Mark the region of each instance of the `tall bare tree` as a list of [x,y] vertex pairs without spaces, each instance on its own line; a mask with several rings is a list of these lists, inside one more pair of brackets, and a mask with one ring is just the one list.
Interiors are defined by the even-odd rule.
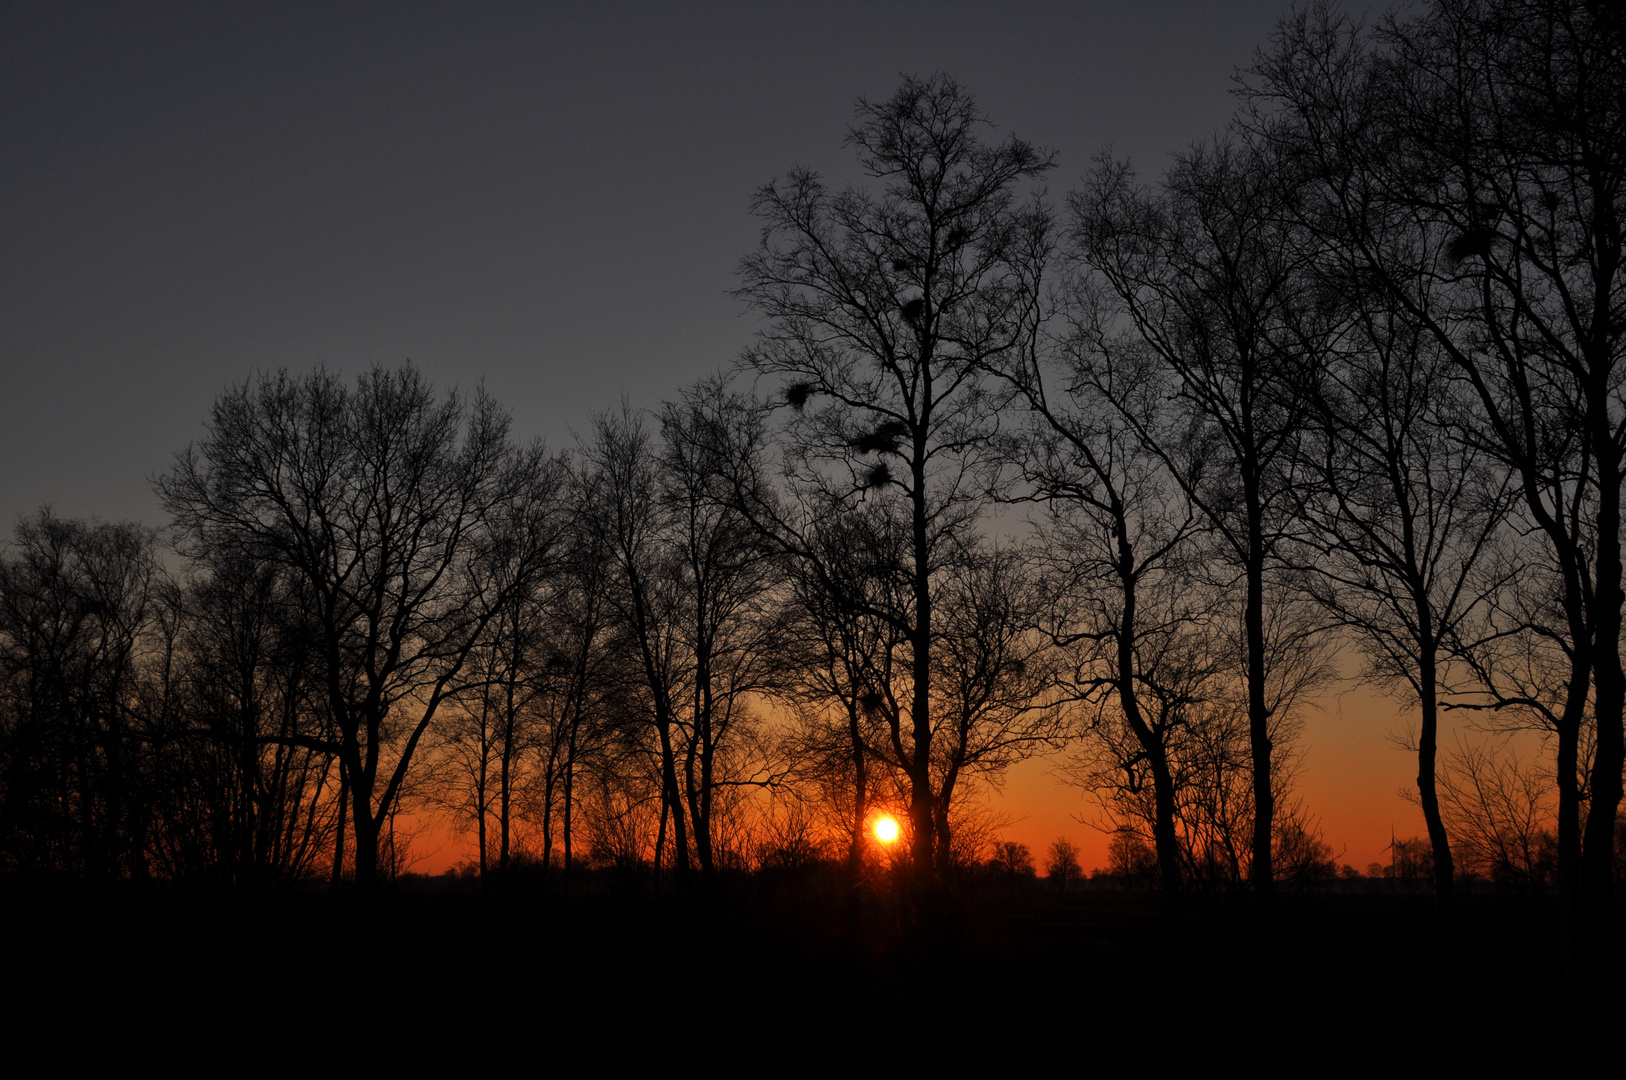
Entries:
[[283,567],[300,580],[320,645],[326,706],[333,717],[349,802],[357,885],[369,891],[379,878],[381,836],[391,823],[417,748],[443,705],[459,688],[470,655],[514,592],[525,588],[551,561],[558,541],[548,477],[553,468],[540,446],[518,451],[509,443],[507,419],[489,398],[437,394],[413,367],[370,369],[350,388],[324,369],[299,378],[281,370],[230,389],[216,402],[205,439],[183,452],[156,486],[183,537],[183,551],[196,556],[231,553]]
[[[1167,381],[1143,349],[1120,348],[1121,338],[1111,333],[1112,309],[1086,279],[1069,293],[1068,328],[1053,344],[994,371],[1030,420],[1018,447],[1026,497],[1047,507],[1043,530],[1050,598],[1042,621],[1056,643],[1073,659],[1072,693],[1085,710],[1084,734],[1109,749],[1110,767],[1137,791],[1149,774],[1153,798],[1152,829],[1162,889],[1172,892],[1180,888],[1182,853],[1177,830],[1177,779],[1170,753],[1186,717],[1192,672],[1183,664],[1176,673],[1170,659],[1187,654],[1172,642],[1202,620],[1210,593],[1191,571],[1202,520],[1157,456],[1145,447],[1140,433],[1155,428]],[[1128,745],[1118,737],[1120,725],[1131,735]],[[1129,424],[1121,410],[1138,419]]]
[[685,625],[682,637],[692,670],[687,704],[682,711],[686,740],[683,783],[699,866],[705,878],[714,873],[717,852],[714,832],[720,795],[739,786],[770,781],[775,763],[755,745],[753,700],[777,689],[783,667],[776,647],[781,628],[780,561],[739,508],[727,473],[716,458],[717,430],[741,411],[720,383],[708,379],[662,409],[661,484],[671,546],[681,578]]
[[1207,520],[1241,589],[1243,663],[1252,768],[1253,826],[1250,876],[1263,902],[1272,894],[1277,737],[1293,701],[1318,669],[1303,620],[1294,617],[1293,587],[1281,583],[1282,543],[1293,527],[1290,472],[1311,385],[1317,303],[1290,212],[1296,193],[1294,179],[1268,149],[1247,139],[1220,139],[1181,155],[1158,188],[1138,186],[1128,165],[1103,161],[1070,203],[1076,259],[1098,278],[1138,347],[1149,351],[1170,376],[1177,409],[1144,416],[1129,408],[1119,411]]
[[0,561],[0,815],[0,855],[12,869],[59,872],[96,879],[143,878],[149,873],[149,825],[154,793],[146,789],[157,718],[143,707],[141,682],[148,664],[163,577],[155,552],[155,534],[139,525],[62,519],[48,509],[18,523],[13,546]]
[[585,501],[591,479],[574,468],[568,480],[572,510],[570,538],[561,573],[547,600],[548,633],[553,650],[546,662],[547,690],[539,703],[543,713],[541,808],[542,854],[545,869],[551,866],[556,833],[562,842],[564,890],[569,893],[575,869],[576,814],[579,806],[578,782],[607,741],[616,689],[615,637],[610,603],[605,594],[614,573],[603,523]]
[[1478,405],[1451,376],[1449,361],[1380,295],[1364,294],[1336,251],[1329,254],[1330,286],[1352,297],[1348,329],[1325,354],[1315,393],[1314,436],[1301,444],[1306,458],[1298,510],[1311,563],[1310,587],[1335,622],[1351,631],[1367,658],[1367,678],[1378,685],[1407,692],[1419,706],[1417,797],[1428,830],[1439,911],[1449,912],[1455,866],[1436,787],[1441,705],[1460,681],[1451,679],[1452,660],[1474,638],[1492,600],[1510,581],[1496,544],[1508,506],[1507,475],[1488,458],[1473,436]]
[[618,635],[623,638],[642,698],[642,719],[634,725],[652,734],[662,807],[655,856],[658,869],[663,860],[669,826],[673,841],[673,862],[680,881],[686,880],[691,867],[690,823],[677,770],[682,744],[679,712],[691,675],[683,647],[684,622],[681,567],[667,535],[658,452],[640,417],[624,404],[619,413],[605,413],[596,418],[594,436],[581,452],[587,471],[583,494],[596,531],[602,536],[611,571],[604,595],[612,610]]
[[1019,188],[1040,178],[1054,164],[1050,154],[1014,137],[985,142],[986,125],[970,95],[950,78],[909,79],[888,101],[861,101],[847,139],[867,175],[885,184],[879,195],[855,187],[832,192],[812,170],[799,169],[759,190],[752,207],[763,224],[762,246],[742,261],[739,295],[767,319],[767,326],[743,358],[745,367],[775,383],[786,404],[783,463],[788,498],[777,504],[757,500],[748,510],[758,528],[785,552],[809,564],[825,588],[841,589],[841,577],[819,567],[813,527],[868,502],[885,506],[903,530],[896,575],[899,603],[862,607],[895,627],[909,654],[896,682],[899,765],[908,776],[911,855],[917,872],[930,882],[939,855],[934,840],[943,792],[934,785],[936,612],[952,559],[971,534],[987,500],[979,474],[996,424],[983,385],[985,367],[1005,354],[1029,347],[1040,317],[1040,277],[1050,252],[1050,215],[1037,198],[1022,203]]
[[242,885],[306,878],[331,852],[339,802],[338,749],[317,676],[320,658],[298,582],[281,566],[251,561],[239,551],[195,563],[183,594],[175,677],[180,684],[179,703],[159,758],[169,796],[198,810],[193,828],[172,828],[163,852],[167,873],[178,878],[204,870]]
[[789,661],[797,678],[785,688],[805,720],[794,756],[801,782],[827,791],[826,800],[835,806],[847,844],[847,868],[852,885],[861,884],[868,825],[874,803],[886,801],[881,755],[871,747],[884,746],[890,736],[882,722],[884,697],[878,688],[894,685],[892,667],[906,645],[894,624],[872,613],[892,605],[879,594],[896,583],[876,566],[890,562],[885,553],[892,547],[886,520],[868,507],[820,524],[810,538],[817,558],[791,562],[792,619],[788,628]]
[[[1517,477],[1521,516],[1540,540],[1552,602],[1545,610],[1511,611],[1503,632],[1524,636],[1523,656],[1550,652],[1543,674],[1501,663],[1484,666],[1488,705],[1502,713],[1523,711],[1556,734],[1561,903],[1565,953],[1577,957],[1583,888],[1605,934],[1626,743],[1621,722],[1626,683],[1621,664],[1621,485],[1626,476],[1626,407],[1621,398],[1621,364],[1626,355],[1626,98],[1626,52],[1619,6],[1576,0],[1443,0],[1416,18],[1392,17],[1368,28],[1325,9],[1304,10],[1288,21],[1258,67],[1256,88],[1272,117],[1272,136],[1315,182],[1321,220],[1360,270],[1450,361],[1483,410],[1482,445]],[[1584,757],[1587,728],[1596,723],[1590,768]]]

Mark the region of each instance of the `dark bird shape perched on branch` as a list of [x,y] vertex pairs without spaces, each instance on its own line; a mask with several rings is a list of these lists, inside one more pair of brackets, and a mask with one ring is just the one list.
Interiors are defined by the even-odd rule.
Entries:
[[889,420],[871,432],[852,439],[851,444],[856,451],[863,454],[898,453],[900,440],[907,432],[907,426],[899,420]]
[[873,489],[883,487],[893,482],[889,467],[884,463],[880,463],[869,469],[865,474],[863,480],[864,489]]
[[1447,255],[1454,263],[1460,263],[1473,256],[1483,257],[1490,255],[1492,243],[1496,235],[1494,231],[1486,228],[1470,228],[1460,233],[1450,241],[1447,247]]

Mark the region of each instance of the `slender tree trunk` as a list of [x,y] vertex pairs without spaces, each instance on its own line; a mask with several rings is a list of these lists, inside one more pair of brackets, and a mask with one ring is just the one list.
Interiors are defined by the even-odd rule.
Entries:
[[1118,570],[1123,601],[1117,638],[1116,679],[1120,709],[1147,758],[1154,784],[1154,844],[1159,867],[1160,888],[1166,893],[1177,893],[1181,887],[1180,851],[1175,826],[1175,793],[1162,733],[1147,725],[1138,700],[1135,645],[1138,632],[1138,591],[1133,549],[1121,508],[1115,506],[1115,528],[1118,550]]
[[564,893],[568,898],[571,889],[573,865],[573,787],[577,732],[579,724],[579,714],[573,719],[570,732],[564,779],[563,835],[564,857]]
[[1425,596],[1418,595],[1416,602],[1420,626],[1425,636],[1421,644],[1419,669],[1421,724],[1418,746],[1418,793],[1432,849],[1436,913],[1443,919],[1450,916],[1454,886],[1454,860],[1439,805],[1437,789],[1438,700],[1437,645],[1431,636],[1432,612]]
[[340,759],[340,785],[338,797],[338,819],[336,831],[335,848],[330,887],[336,891],[341,885],[346,843],[347,816],[349,807],[349,792],[348,771]]
[[376,891],[378,883],[378,863],[381,828],[381,822],[365,810],[357,800],[368,797],[353,784],[353,790],[354,876],[357,892],[364,896],[370,896]]
[[1552,527],[1548,532],[1559,555],[1564,589],[1563,598],[1570,640],[1570,675],[1566,688],[1564,707],[1557,723],[1556,784],[1558,791],[1558,870],[1560,901],[1560,956],[1567,970],[1574,971],[1579,955],[1582,908],[1581,877],[1582,837],[1580,786],[1580,740],[1594,677],[1594,625],[1589,625],[1589,615],[1582,586],[1583,548],[1560,528]]
[[661,803],[661,813],[654,856],[654,872],[657,892],[660,887],[663,857],[665,848],[672,797],[669,786],[663,777],[663,789]]
[[1582,852],[1578,774],[1579,752],[1580,708],[1568,703],[1559,727],[1555,766],[1557,775],[1559,852],[1558,867],[1560,902],[1560,954],[1566,968],[1574,968],[1578,955],[1580,918],[1581,914],[1580,865]]
[[482,716],[482,727],[480,745],[480,759],[477,770],[476,791],[476,805],[478,856],[478,868],[482,885],[486,885],[489,871],[488,860],[489,847],[487,826],[488,806],[488,771],[489,749],[485,734],[485,722]]
[[852,754],[854,785],[854,809],[848,859],[848,865],[851,882],[855,887],[861,881],[865,818],[867,811],[867,771],[862,739],[861,722],[856,696],[847,703],[850,743]]
[[[932,601],[930,578],[927,509],[925,501],[924,431],[918,432],[913,464],[913,538],[914,568],[913,583],[915,622],[911,639],[913,689],[911,706],[912,750],[909,773],[912,858],[919,883],[929,890],[935,882],[933,818],[936,809],[931,784],[931,749]],[[923,397],[929,401],[930,382],[928,377]],[[922,366],[929,376],[929,361]]]
[[683,777],[684,786],[682,796],[688,811],[696,859],[700,866],[702,882],[709,883],[710,878],[709,855],[707,848],[706,823],[702,807],[702,796],[703,780],[695,776],[700,755],[699,728],[704,722],[697,709],[695,724],[696,730],[686,750]]
[[[676,771],[675,752],[671,737],[671,723],[667,716],[663,715],[656,718],[662,755],[663,781],[663,802],[671,814],[675,870],[678,881],[686,881],[690,857],[681,792]],[[666,818],[663,811],[662,831],[663,837]]]
[[379,877],[378,870],[379,844],[385,810],[375,811],[372,798],[378,759],[379,732],[382,725],[382,716],[367,717],[368,737],[364,760],[360,752],[359,739],[353,741],[357,744],[352,749],[356,759],[351,777],[351,809],[354,844],[354,881],[357,892],[366,897],[375,893]]
[[937,859],[939,871],[947,867],[952,853],[953,834],[948,814],[961,762],[957,759],[946,771],[939,790],[934,816],[937,838]]
[[1182,890],[1182,872],[1180,848],[1175,823],[1176,804],[1173,779],[1169,767],[1166,749],[1160,738],[1155,740],[1147,755],[1154,786],[1154,846],[1158,862],[1160,887],[1165,894],[1174,895]]
[[712,724],[714,702],[712,696],[709,658],[704,675],[701,715],[698,720],[699,772],[698,805],[693,816],[696,845],[704,877],[709,882],[714,872],[715,849],[711,830],[712,814],[714,751]]
[[499,780],[499,872],[506,874],[509,867],[510,855],[512,788],[512,761],[514,754],[516,716],[515,697],[515,679],[519,660],[515,656],[507,682]]
[[1270,711],[1266,700],[1263,615],[1264,538],[1257,466],[1251,461],[1244,462],[1244,495],[1247,512],[1246,595],[1245,623],[1248,705],[1254,811],[1251,875],[1262,913],[1269,914],[1274,890],[1273,852],[1272,847],[1275,803],[1272,773],[1272,742],[1270,734]]
[[1622,776],[1626,763],[1626,732],[1623,728],[1623,708],[1626,704],[1626,675],[1622,669],[1620,646],[1623,601],[1620,520],[1621,463],[1608,422],[1608,387],[1602,387],[1589,403],[1599,477],[1593,658],[1595,701],[1596,744],[1589,782],[1590,798],[1581,854],[1581,883],[1588,954],[1600,958],[1609,954],[1617,815],[1622,796]]
[[256,864],[256,816],[254,812],[254,798],[257,785],[256,775],[258,763],[257,726],[253,701],[251,676],[244,679],[240,687],[241,703],[239,714],[238,756],[239,786],[235,879],[240,884],[253,875]]
[[553,807],[555,792],[558,785],[556,774],[557,754],[556,750],[551,753],[545,771],[542,830],[543,844],[542,876],[544,884],[548,882],[551,872],[551,858],[554,845],[553,827],[554,813]]

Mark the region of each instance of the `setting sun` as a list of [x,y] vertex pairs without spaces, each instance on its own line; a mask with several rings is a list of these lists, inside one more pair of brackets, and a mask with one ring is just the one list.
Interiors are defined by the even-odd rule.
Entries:
[[889,816],[881,816],[874,824],[873,829],[875,837],[882,843],[893,843],[899,836],[899,826],[895,819]]

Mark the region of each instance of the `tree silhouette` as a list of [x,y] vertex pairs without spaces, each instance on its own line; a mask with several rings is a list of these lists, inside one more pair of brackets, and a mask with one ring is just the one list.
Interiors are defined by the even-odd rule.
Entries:
[[[841,589],[839,575],[819,569],[813,527],[870,503],[894,518],[901,542],[886,603],[862,608],[895,627],[909,655],[890,686],[874,688],[876,707],[886,713],[892,751],[908,779],[911,855],[918,875],[930,882],[938,857],[934,821],[947,811],[933,777],[937,723],[934,713],[936,614],[946,570],[971,533],[986,499],[977,477],[995,430],[981,372],[1001,355],[1028,347],[1038,317],[1040,276],[1049,253],[1049,215],[1039,203],[1019,204],[1016,187],[1044,175],[1053,157],[1014,137],[990,145],[980,137],[985,125],[970,95],[947,76],[910,80],[886,102],[861,101],[847,139],[867,175],[885,183],[879,196],[855,187],[832,193],[812,170],[800,169],[758,191],[752,208],[763,224],[762,246],[742,261],[740,295],[768,320],[744,366],[772,380],[785,406],[783,465],[788,498],[773,506],[761,499],[747,509],[757,527],[787,553],[812,564],[823,588]],[[867,606],[870,597],[843,597],[843,601]]]
[[[1517,480],[1523,532],[1539,542],[1542,585],[1527,579],[1498,612],[1500,649],[1478,664],[1489,709],[1523,714],[1557,735],[1558,834],[1564,951],[1576,957],[1582,885],[1600,920],[1611,895],[1616,825],[1626,747],[1621,721],[1626,684],[1621,662],[1621,485],[1626,476],[1626,408],[1620,399],[1621,363],[1626,354],[1626,214],[1626,104],[1618,92],[1626,77],[1621,17],[1614,6],[1566,0],[1443,0],[1418,19],[1389,18],[1370,29],[1317,8],[1288,21],[1257,71],[1257,91],[1280,118],[1271,136],[1315,181],[1318,215],[1355,268],[1441,350],[1484,412],[1478,440]],[[1596,725],[1590,770],[1582,755],[1588,727]]]
[[1329,289],[1339,287],[1352,297],[1348,329],[1326,357],[1315,393],[1315,437],[1306,440],[1298,514],[1307,527],[1304,539],[1311,556],[1309,586],[1336,623],[1352,631],[1368,660],[1367,678],[1385,687],[1405,687],[1419,704],[1417,798],[1428,828],[1436,893],[1442,913],[1449,910],[1454,871],[1450,845],[1436,790],[1440,708],[1453,686],[1448,664],[1484,617],[1486,599],[1506,586],[1507,573],[1491,566],[1508,503],[1508,484],[1471,437],[1476,405],[1450,377],[1449,363],[1405,322],[1381,294],[1362,294],[1335,261]]
[[509,598],[548,566],[560,541],[555,508],[549,497],[559,467],[537,447],[517,452],[508,442],[506,417],[482,394],[469,406],[455,394],[440,398],[413,367],[370,369],[350,389],[325,370],[298,380],[284,371],[231,388],[216,402],[206,438],[182,453],[156,487],[183,535],[183,551],[195,556],[235,553],[284,568],[299,579],[320,644],[325,705],[333,717],[347,791],[357,886],[370,891],[378,879],[382,847],[417,748],[442,706],[459,690],[467,661]]
[[1175,409],[1148,417],[1131,408],[1119,410],[1199,509],[1220,544],[1216,567],[1230,567],[1241,584],[1242,659],[1252,770],[1251,878],[1263,903],[1272,893],[1272,855],[1276,794],[1272,776],[1294,702],[1322,673],[1309,624],[1296,608],[1297,587],[1283,579],[1283,543],[1294,527],[1291,472],[1323,329],[1302,243],[1291,220],[1297,182],[1267,147],[1244,139],[1223,139],[1182,154],[1157,190],[1139,187],[1127,165],[1104,160],[1070,201],[1075,257],[1095,275],[1137,344],[1166,372]]
[[[1122,769],[1134,788],[1143,772],[1151,778],[1154,838],[1163,890],[1180,888],[1182,855],[1176,829],[1177,782],[1170,753],[1184,719],[1193,671],[1171,660],[1190,655],[1178,639],[1189,637],[1214,604],[1212,590],[1194,588],[1193,560],[1201,558],[1201,517],[1142,437],[1163,405],[1162,382],[1142,351],[1121,348],[1106,328],[1113,315],[1084,279],[1067,293],[1068,328],[1053,345],[993,371],[1029,415],[1016,462],[1030,488],[1025,497],[1044,503],[1047,513],[1043,536],[1049,597],[1042,623],[1073,662],[1073,693],[1085,707],[1084,736],[1099,738],[1110,751],[1109,769]],[[1119,724],[1132,735],[1132,747],[1116,737]]]
[[1045,868],[1046,877],[1056,889],[1066,890],[1072,882],[1082,878],[1083,872],[1078,857],[1079,851],[1075,844],[1064,838],[1058,838],[1050,846],[1047,852]]
[[4,759],[0,761],[0,855],[11,869],[58,872],[95,879],[145,878],[149,872],[150,821],[158,793],[150,790],[152,746],[165,718],[153,712],[140,684],[146,677],[148,637],[159,614],[162,579],[152,531],[135,524],[92,523],[63,519],[47,509],[17,525],[15,551],[0,561],[0,681],[4,694]]
[[278,565],[254,561],[238,551],[195,561],[181,598],[172,663],[176,681],[174,715],[156,764],[165,772],[163,818],[193,820],[190,827],[172,823],[155,853],[173,878],[208,873],[244,885],[307,879],[332,852],[340,804],[338,746],[319,684],[320,659],[313,627],[297,578]]

